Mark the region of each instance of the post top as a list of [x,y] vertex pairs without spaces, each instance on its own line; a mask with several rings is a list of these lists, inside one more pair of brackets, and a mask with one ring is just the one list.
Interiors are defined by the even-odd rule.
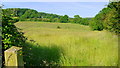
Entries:
[[12,47],[6,50],[5,52],[15,52],[22,49],[21,47],[12,46]]

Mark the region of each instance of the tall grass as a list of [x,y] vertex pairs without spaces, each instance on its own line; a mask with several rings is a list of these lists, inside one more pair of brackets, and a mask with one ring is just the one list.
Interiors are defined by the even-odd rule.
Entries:
[[[38,61],[37,58],[41,57],[45,56],[49,59],[45,60],[50,63],[48,64],[49,66],[51,62],[54,62],[51,64],[56,64],[62,66],[116,66],[118,61],[118,40],[117,36],[111,33],[104,30],[105,31],[91,31],[89,27],[77,24],[65,23],[54,23],[36,22],[19,22],[15,24],[15,25],[20,28],[24,30],[21,31],[25,32],[25,36],[27,36],[29,41],[31,39],[35,40],[38,45],[37,46],[43,47],[44,48],[39,48],[39,47],[36,49],[33,48],[33,51],[29,53],[35,52],[34,55],[35,56],[34,61],[37,60],[37,61],[33,63],[32,61],[30,62],[30,59],[27,61],[27,58],[24,59],[26,59],[25,61],[30,63],[34,64],[32,65],[36,65],[36,63],[38,63],[37,66],[44,63],[45,62],[37,62],[45,59],[41,58]],[[33,45],[29,47],[33,47],[37,45],[36,44],[34,45]],[[59,26],[61,28],[56,28]],[[52,48],[54,50],[51,52]],[[44,51],[45,52],[40,52],[40,51]],[[49,61],[52,59],[53,61]],[[53,59],[57,59],[57,61],[55,60]],[[30,43],[32,42],[27,41]],[[48,58],[49,56],[51,58]]]

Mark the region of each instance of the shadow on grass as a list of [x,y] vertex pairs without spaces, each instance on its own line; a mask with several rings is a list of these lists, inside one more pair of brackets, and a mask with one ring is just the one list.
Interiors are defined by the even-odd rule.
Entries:
[[32,43],[28,43],[28,41],[25,45],[25,47],[23,49],[23,58],[25,59],[23,59],[25,63],[25,66],[59,66],[59,64],[58,64],[61,54],[61,49],[58,47],[54,45],[51,45],[51,47],[37,45]]

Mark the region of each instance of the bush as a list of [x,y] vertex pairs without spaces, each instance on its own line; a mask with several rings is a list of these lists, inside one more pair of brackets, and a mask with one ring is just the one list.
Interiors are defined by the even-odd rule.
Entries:
[[94,30],[99,30],[100,31],[104,29],[103,25],[100,21],[96,21],[95,19],[91,21],[90,25],[93,31]]
[[62,27],[58,26],[56,27],[59,29]]
[[4,15],[2,17],[2,40],[3,50],[5,50],[11,47],[12,46],[18,46],[22,47],[26,40],[26,39],[23,35],[23,33],[18,31],[18,28],[13,24],[18,21]]
[[86,18],[82,18],[80,24],[85,25],[89,25],[89,20]]

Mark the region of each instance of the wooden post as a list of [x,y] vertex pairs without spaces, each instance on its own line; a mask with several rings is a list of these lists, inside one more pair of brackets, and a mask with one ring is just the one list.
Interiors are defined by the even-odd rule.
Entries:
[[22,66],[23,68],[24,65],[22,53],[22,48],[13,46],[12,47],[8,49],[4,52],[5,56],[5,65],[6,67],[15,66],[13,67],[18,68],[18,66]]

